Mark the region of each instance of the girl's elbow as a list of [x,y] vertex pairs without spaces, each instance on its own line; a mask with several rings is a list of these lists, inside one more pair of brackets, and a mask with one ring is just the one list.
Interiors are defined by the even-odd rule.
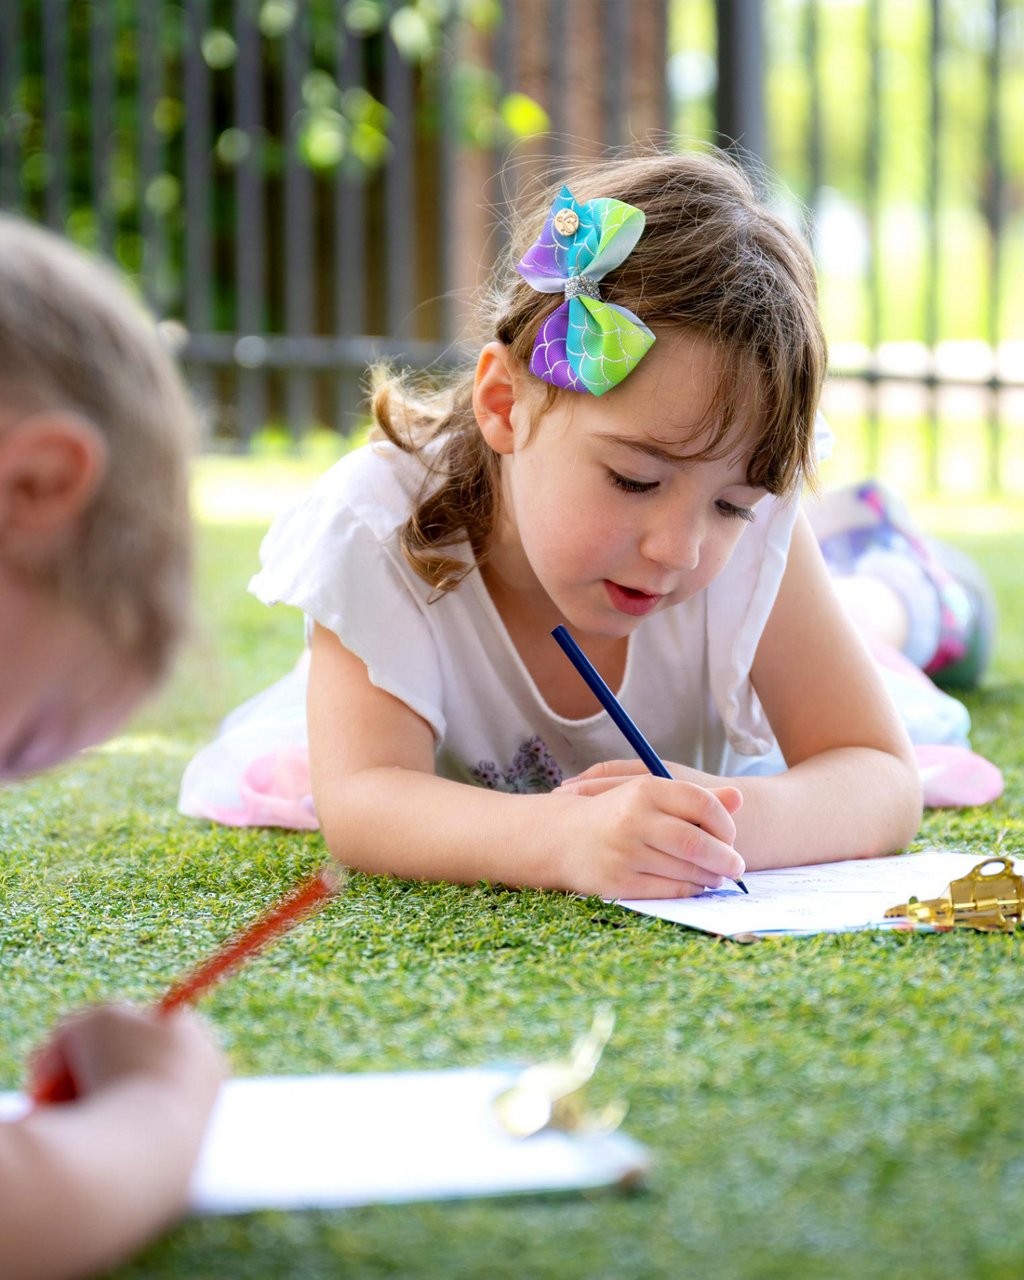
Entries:
[[916,760],[912,751],[900,756],[897,801],[894,818],[896,848],[906,848],[917,836],[923,817],[923,793],[920,773],[917,767]]

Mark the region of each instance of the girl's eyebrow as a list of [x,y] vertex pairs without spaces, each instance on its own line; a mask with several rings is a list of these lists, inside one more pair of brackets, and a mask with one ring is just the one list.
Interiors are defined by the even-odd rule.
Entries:
[[629,437],[625,437],[609,432],[594,432],[597,437],[655,458],[679,466],[686,466],[693,462],[693,457],[672,452],[651,442]]

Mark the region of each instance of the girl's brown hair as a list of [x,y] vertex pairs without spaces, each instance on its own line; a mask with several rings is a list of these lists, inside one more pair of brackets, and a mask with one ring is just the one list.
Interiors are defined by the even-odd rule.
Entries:
[[[718,154],[662,153],[581,167],[564,179],[578,202],[607,196],[643,209],[647,222],[638,243],[624,262],[601,281],[601,296],[634,312],[650,329],[679,329],[710,342],[722,356],[723,373],[711,409],[710,434],[697,458],[722,456],[744,394],[755,387],[759,412],[747,473],[748,483],[774,494],[788,494],[814,475],[814,421],[826,367],[826,346],[818,315],[815,271],[809,251],[789,227],[761,203],[748,176],[734,163]],[[472,407],[473,373],[467,373],[441,396],[418,396],[401,380],[381,370],[375,376],[372,406],[376,423],[385,436],[404,450],[416,452],[429,440],[445,437],[431,460],[421,502],[400,533],[403,552],[417,573],[443,595],[473,569],[444,549],[468,538],[481,565],[499,513],[499,461],[478,430]],[[539,233],[558,188],[546,192],[511,243],[503,281],[486,298],[486,338],[498,338],[526,371],[538,330],[563,298],[534,291],[513,268]],[[545,386],[547,407],[559,396],[581,394]]]
[[103,480],[72,539],[46,560],[21,567],[33,581],[95,622],[121,657],[138,663],[151,679],[165,673],[188,622],[192,538],[188,499],[188,468],[196,437],[195,414],[184,384],[149,315],[135,301],[116,272],[54,234],[12,216],[0,215],[0,394],[5,406],[27,414],[62,410],[86,418],[106,437],[107,459]]

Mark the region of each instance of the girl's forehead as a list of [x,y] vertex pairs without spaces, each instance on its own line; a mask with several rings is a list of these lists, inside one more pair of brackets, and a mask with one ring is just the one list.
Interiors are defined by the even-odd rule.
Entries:
[[611,392],[600,398],[587,398],[585,418],[591,434],[606,436],[648,451],[673,455],[677,459],[699,456],[709,449],[714,455],[738,459],[749,455],[760,431],[762,415],[756,380],[745,364],[732,361],[728,355],[703,339],[674,335],[675,341],[666,342],[655,360],[656,344],[643,364]]

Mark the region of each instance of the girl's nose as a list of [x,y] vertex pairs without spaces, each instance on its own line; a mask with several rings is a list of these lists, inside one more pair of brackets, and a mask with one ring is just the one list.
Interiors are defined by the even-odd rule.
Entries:
[[675,518],[661,522],[649,529],[642,540],[640,550],[646,559],[673,570],[688,571],[695,569],[699,565],[702,537],[699,521],[682,517],[677,514]]

